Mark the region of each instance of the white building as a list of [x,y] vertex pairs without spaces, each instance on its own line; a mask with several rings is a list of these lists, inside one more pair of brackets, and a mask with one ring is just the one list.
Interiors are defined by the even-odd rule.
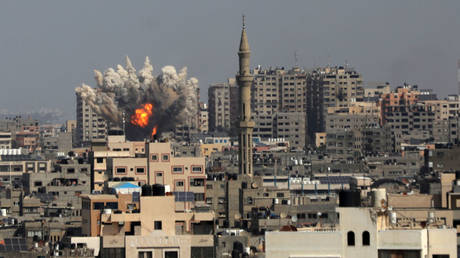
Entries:
[[11,132],[0,132],[0,149],[11,149],[12,147],[12,136]]
[[297,229],[299,231],[279,232],[266,232],[265,236],[266,242],[266,258],[285,257],[326,257],[333,258],[350,257],[354,258],[391,257],[457,257],[456,229],[447,228],[434,217],[429,219],[430,223],[426,227],[412,223],[403,223],[405,218],[397,219],[398,213],[394,211],[384,211],[374,208],[345,208],[336,208],[339,215],[339,225],[327,227],[323,226],[312,228]]

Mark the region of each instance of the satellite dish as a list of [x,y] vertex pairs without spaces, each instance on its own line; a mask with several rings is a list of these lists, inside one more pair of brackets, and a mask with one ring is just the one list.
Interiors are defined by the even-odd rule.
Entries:
[[234,215],[235,220],[237,220],[241,219],[241,215],[238,213]]
[[291,218],[291,221],[294,223],[296,223],[298,220],[297,216],[295,215],[294,214]]
[[287,214],[285,212],[281,212],[280,214],[280,218],[283,219],[287,217]]
[[253,182],[251,186],[252,186],[253,189],[257,189],[258,186],[256,182]]

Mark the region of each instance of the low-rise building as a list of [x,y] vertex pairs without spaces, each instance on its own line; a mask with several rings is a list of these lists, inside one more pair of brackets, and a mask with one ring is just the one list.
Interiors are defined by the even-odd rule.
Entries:
[[457,257],[456,230],[448,227],[440,220],[427,218],[428,223],[424,225],[407,224],[405,218],[399,215],[398,211],[383,211],[373,208],[342,207],[337,209],[339,216],[339,225],[322,225],[317,227],[301,228],[289,232],[281,231],[266,232],[265,236],[266,242],[266,257],[291,257],[295,256],[310,257],[364,257],[368,258],[379,257]]

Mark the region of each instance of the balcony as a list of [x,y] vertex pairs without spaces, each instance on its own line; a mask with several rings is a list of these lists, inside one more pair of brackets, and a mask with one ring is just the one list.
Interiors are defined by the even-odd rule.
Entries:
[[140,213],[125,213],[121,212],[123,213],[102,214],[101,215],[101,222],[105,223],[120,222],[133,222],[140,221]]

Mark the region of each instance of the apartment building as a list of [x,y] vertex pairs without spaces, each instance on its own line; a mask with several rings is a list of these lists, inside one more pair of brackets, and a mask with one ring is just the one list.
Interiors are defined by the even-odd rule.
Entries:
[[199,119],[198,128],[201,133],[205,133],[206,134],[209,130],[209,117],[208,106],[206,103],[200,102]]
[[170,257],[175,254],[175,257],[206,257],[213,256],[214,213],[208,210],[198,209],[187,211],[179,211],[175,209],[178,198],[170,194],[152,195],[141,193],[134,188],[132,193],[128,194],[106,195],[90,195],[82,196],[83,209],[82,214],[84,223],[83,234],[87,236],[102,236],[101,246],[106,255],[117,249],[128,257],[132,256],[139,257]]
[[306,72],[299,67],[295,67],[291,69],[280,75],[280,106],[280,111],[287,112],[304,112],[305,114],[307,108],[306,103]]
[[251,91],[251,110],[256,118],[261,115],[270,115],[279,110],[280,100],[280,95],[281,74],[285,73],[285,70],[280,68],[274,69],[262,69],[261,67],[257,67],[253,72],[254,76],[254,80]]
[[433,125],[435,121],[435,114],[430,107],[422,103],[417,103],[409,106],[404,105],[400,106],[386,107],[383,118],[383,124],[388,126],[394,138],[394,145],[395,151],[400,151],[402,143],[410,143],[410,139],[416,136],[417,132],[425,134],[420,139],[427,141],[433,136]]
[[223,83],[216,83],[209,86],[208,93],[208,101],[209,131],[220,131],[227,130],[231,129],[235,122],[238,115],[238,88],[233,80],[228,79],[230,81]]
[[293,149],[300,150],[304,149],[306,142],[305,135],[306,137],[306,118],[304,112],[277,112],[274,116],[273,122],[274,126],[274,133],[273,138],[282,138],[288,141],[291,148]]
[[328,112],[326,121],[325,130],[327,133],[329,130],[340,129],[356,129],[373,128],[380,127],[380,110],[379,106],[374,103],[361,102],[353,104],[349,107],[332,107],[328,108]]
[[2,181],[7,182],[13,183],[16,181],[22,181],[23,174],[28,173],[33,173],[50,172],[52,168],[50,160],[43,160],[37,156],[26,154],[19,154],[14,154],[0,155],[0,177]]
[[431,110],[435,113],[435,117],[433,117],[437,120],[447,120],[451,118],[454,118],[458,116],[460,111],[459,102],[458,96],[454,95],[451,96],[450,95],[447,99],[441,100],[426,100],[422,102],[426,105],[426,106],[431,108]]
[[366,87],[364,87],[364,100],[367,101],[378,101],[379,98],[384,94],[390,93],[391,89],[390,85],[387,81],[387,83],[367,83]]
[[93,150],[90,155],[93,173],[92,184],[93,190],[100,192],[106,191],[109,186],[118,182],[127,181],[132,182],[137,185],[142,185],[146,184],[150,185],[157,184],[163,185],[171,192],[183,193],[193,197],[193,200],[180,203],[181,207],[176,207],[185,210],[190,209],[197,205],[203,205],[205,201],[205,183],[206,179],[205,170],[205,157],[198,154],[191,155],[183,154],[183,152],[176,153],[170,142],[133,142],[125,141],[123,136],[113,136],[109,135],[107,146],[101,150]]
[[83,100],[79,94],[76,94],[76,115],[77,119],[76,124],[76,141],[74,146],[78,147],[85,146],[89,146],[91,142],[96,139],[107,139],[108,126],[106,121],[102,117],[95,113],[89,105]]
[[44,217],[55,217],[68,218],[68,222],[79,222],[79,224],[74,226],[81,227],[81,200],[79,196],[83,194],[89,194],[91,187],[91,175],[90,164],[82,160],[72,159],[62,160],[53,164],[53,168],[50,172],[38,173],[25,173],[23,176],[23,188],[26,195],[35,196],[44,200],[41,206],[44,208]]
[[362,86],[362,76],[355,70],[349,67],[337,66],[335,67],[330,67],[318,68],[314,70],[307,75],[307,98],[306,102],[307,108],[307,128],[308,134],[311,139],[314,139],[315,133],[325,131],[327,111],[329,107],[334,107],[343,108],[351,106],[356,102],[362,101],[364,96],[364,90]]
[[11,149],[12,147],[12,133],[10,132],[0,132],[0,149]]

